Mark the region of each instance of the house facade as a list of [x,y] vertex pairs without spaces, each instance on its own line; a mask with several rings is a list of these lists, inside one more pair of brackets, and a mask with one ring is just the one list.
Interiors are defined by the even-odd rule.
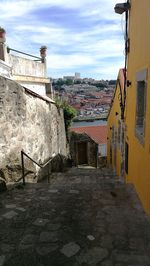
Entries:
[[115,91],[110,110],[108,117],[108,131],[107,136],[107,161],[109,165],[113,170],[120,178],[124,178],[124,124],[121,118],[121,107],[123,103],[124,80],[124,69],[120,69],[119,72],[116,85]]
[[[125,137],[124,142],[124,177],[126,181],[133,183],[144,207],[146,211],[150,214],[150,59],[150,40],[149,27],[150,23],[149,10],[150,4],[149,0],[132,0],[126,2],[124,6],[119,4],[116,8],[117,13],[121,12],[125,12],[126,20],[126,53],[125,62],[127,71],[125,71],[125,88],[123,93],[124,101],[124,114],[122,120],[124,124],[124,133]],[[119,99],[116,98],[110,112],[109,124],[109,128],[112,127],[112,120],[115,125],[115,119],[113,110]],[[117,174],[119,174],[119,166],[114,167],[114,163],[112,163],[113,168],[116,168]],[[113,135],[108,134],[109,141],[112,142]],[[109,151],[109,155],[108,160],[110,165],[110,150]],[[119,138],[117,134],[115,138]],[[113,118],[110,117],[112,113]],[[115,132],[118,132],[117,128]]]
[[53,98],[53,94],[51,81],[47,76],[46,54],[46,46],[42,46],[40,49],[40,55],[39,57],[22,52],[9,47],[6,44],[6,38],[4,37],[5,38],[0,38],[0,74],[5,75],[6,77],[6,73],[4,73],[4,69],[9,68],[9,77],[13,80],[20,84],[22,86],[42,96],[47,96],[51,98]]
[[106,166],[107,146],[107,126],[105,125],[99,125],[97,126],[86,126],[80,127],[70,128],[70,149],[71,155],[75,165],[82,165],[84,164],[92,166],[97,168],[100,167],[104,167]]
[[150,4],[149,0],[131,0],[131,8],[129,14],[129,28],[130,50],[128,57],[127,74],[127,78],[131,83],[127,90],[126,112],[125,117],[125,122],[127,130],[126,133],[126,141],[125,145],[126,153],[126,178],[127,182],[133,182],[139,195],[146,210],[150,213],[150,74],[150,48],[150,40],[149,27],[150,23],[149,10]]
[[98,151],[98,144],[87,135],[88,134],[82,133],[83,134],[79,133],[71,132],[70,137],[70,149],[71,157],[73,161],[73,165],[77,166],[80,165],[88,165],[93,167],[97,167],[98,165],[97,155]]

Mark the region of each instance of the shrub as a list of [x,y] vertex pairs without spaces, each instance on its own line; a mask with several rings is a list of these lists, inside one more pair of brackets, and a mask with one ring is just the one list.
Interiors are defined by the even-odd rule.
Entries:
[[56,99],[55,102],[56,102],[56,106],[59,108],[62,108],[64,113],[65,128],[66,130],[67,138],[68,136],[68,130],[71,125],[73,120],[76,116],[77,115],[77,111],[71,106],[66,102],[62,101],[61,101],[58,99]]

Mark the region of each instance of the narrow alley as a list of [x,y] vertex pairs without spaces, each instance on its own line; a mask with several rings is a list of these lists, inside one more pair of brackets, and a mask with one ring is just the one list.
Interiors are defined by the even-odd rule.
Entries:
[[54,174],[49,184],[44,183],[32,184],[27,184],[25,188],[19,187],[0,194],[0,266],[81,266],[142,266],[146,266],[150,265],[150,222],[142,208],[132,185],[126,185],[120,182],[106,170],[101,171],[98,169],[83,169],[73,168],[65,173]]

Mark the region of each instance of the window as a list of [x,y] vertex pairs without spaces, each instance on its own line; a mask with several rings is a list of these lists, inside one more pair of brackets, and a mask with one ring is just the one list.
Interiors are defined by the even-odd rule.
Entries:
[[119,151],[121,148],[121,122],[122,121],[118,120],[118,145]]
[[117,130],[113,124],[112,129],[112,147],[115,148],[116,148],[117,140]]
[[115,128],[116,127],[112,126],[112,147],[114,147],[115,141]]
[[98,147],[98,156],[101,157],[106,157],[107,155],[107,149],[106,144],[99,144]]
[[145,122],[146,104],[146,86],[147,74],[147,70],[143,70],[143,71],[138,72],[136,77],[137,85],[137,95],[136,100],[137,98],[136,105],[136,126],[135,128],[136,136],[142,144],[143,142],[144,144],[144,140]]
[[124,136],[125,128],[123,122],[120,120],[118,120],[118,137],[117,135],[118,141],[118,148],[123,154],[124,148]]
[[122,153],[123,155],[124,153],[124,148],[125,134],[125,126],[122,122],[121,131],[121,142],[120,149]]

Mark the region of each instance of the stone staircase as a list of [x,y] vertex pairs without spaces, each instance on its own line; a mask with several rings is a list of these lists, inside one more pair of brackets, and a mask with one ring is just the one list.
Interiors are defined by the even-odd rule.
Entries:
[[128,184],[127,185],[117,179],[112,172],[108,169],[76,168],[73,167],[66,172],[60,173],[54,173],[50,175],[49,184],[45,178],[45,182],[28,184],[20,189],[15,188],[0,195],[0,227],[4,229],[0,231],[0,266],[50,266],[121,266],[127,266],[131,265],[142,266],[150,266],[150,221],[144,211],[132,185]]
[[[59,182],[70,185],[74,185],[78,183],[86,186],[91,183],[94,184],[94,183],[97,185],[108,184],[113,186],[113,184],[120,184],[121,186],[122,181],[113,173],[111,169],[106,168],[100,169],[87,166],[81,166],[79,167],[73,167],[64,172],[59,172],[51,173],[49,177],[49,182],[52,184],[59,184]],[[47,182],[47,179],[44,180],[40,182]]]

